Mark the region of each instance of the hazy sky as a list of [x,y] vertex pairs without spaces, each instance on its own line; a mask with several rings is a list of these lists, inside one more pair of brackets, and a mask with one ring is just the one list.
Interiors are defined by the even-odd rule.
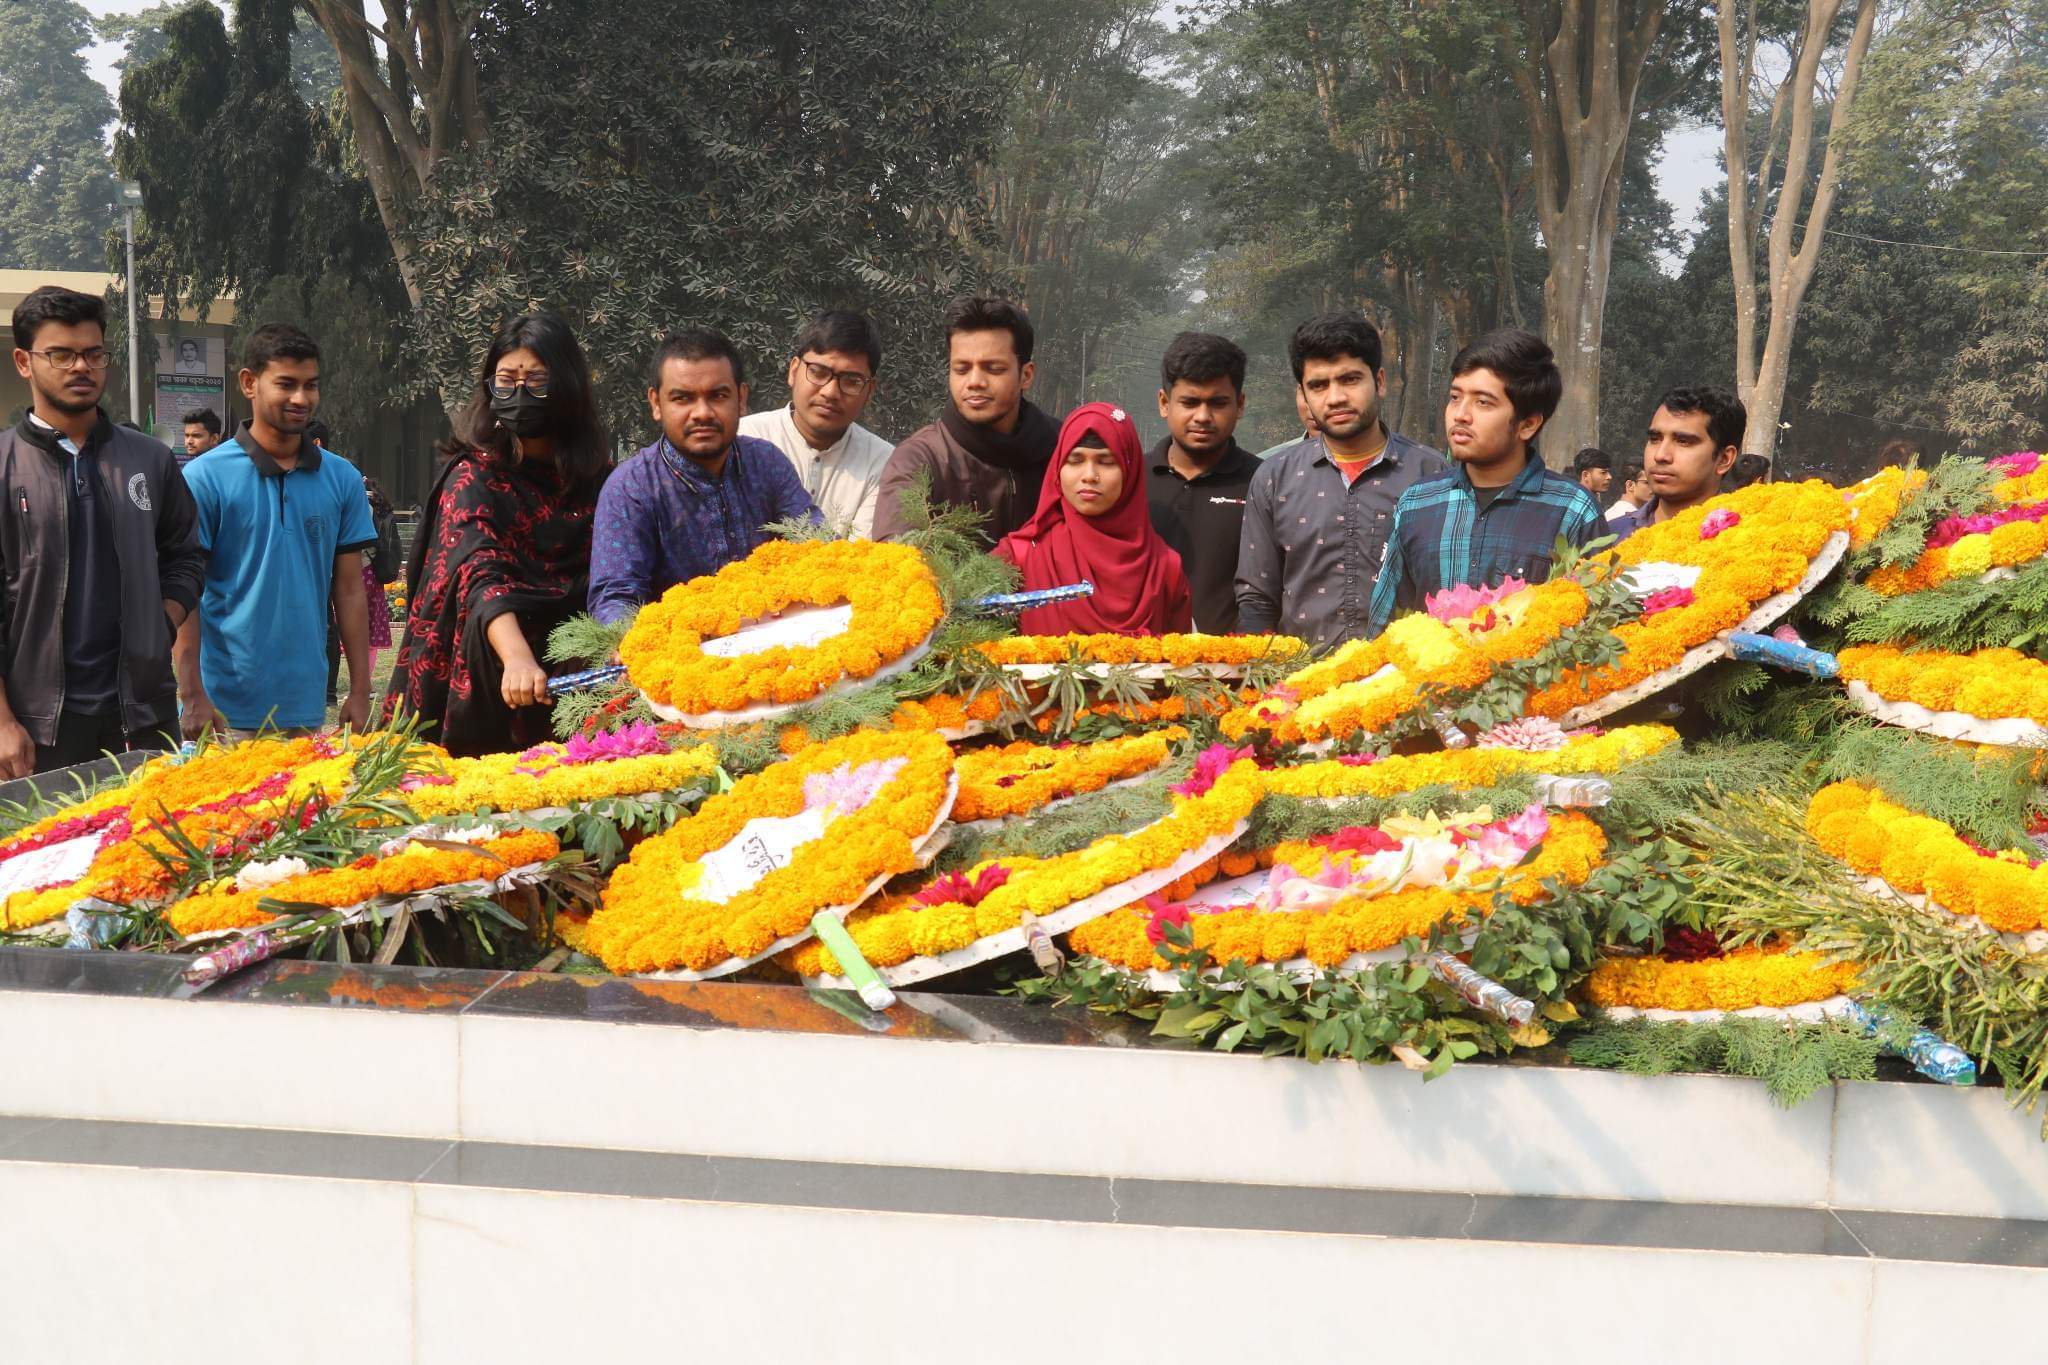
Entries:
[[[1703,128],[1681,129],[1668,139],[1655,173],[1663,196],[1672,204],[1676,223],[1681,231],[1689,233],[1699,228],[1698,209],[1701,194],[1718,183],[1721,175],[1717,159],[1721,144],[1721,131],[1716,125]],[[89,50],[89,63],[94,74],[112,90],[117,83],[112,63],[120,56],[119,46],[104,43]],[[94,15],[134,12],[150,6],[135,0],[81,0]]]

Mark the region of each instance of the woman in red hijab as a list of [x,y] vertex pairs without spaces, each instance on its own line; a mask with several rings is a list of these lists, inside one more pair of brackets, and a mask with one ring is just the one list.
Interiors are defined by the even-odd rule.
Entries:
[[1133,423],[1123,409],[1099,401],[1076,408],[1062,425],[1033,519],[1000,542],[993,553],[1020,568],[1025,590],[1052,588],[1088,579],[1096,589],[1091,597],[1027,610],[1019,622],[1024,633],[1044,635],[1106,633],[1147,636],[1192,630],[1191,595],[1179,556],[1155,533],[1150,518],[1142,448]]

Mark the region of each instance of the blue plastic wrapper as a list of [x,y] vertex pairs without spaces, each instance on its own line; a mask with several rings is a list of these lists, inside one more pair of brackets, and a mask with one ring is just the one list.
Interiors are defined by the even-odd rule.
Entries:
[[[1976,1083],[1977,1069],[1974,1060],[1960,1048],[1927,1029],[1915,1029],[1906,1043],[1896,1050],[1921,1074],[1946,1084],[1972,1086]],[[1882,1010],[1872,1010],[1852,1000],[1846,1014],[1867,1033],[1874,1035],[1890,1024],[1890,1016]]]
[[1731,654],[1738,660],[1761,663],[1785,671],[1795,672],[1823,680],[1838,677],[1838,662],[1835,655],[1800,644],[1789,643],[1770,636],[1748,632],[1734,632],[1728,637]]

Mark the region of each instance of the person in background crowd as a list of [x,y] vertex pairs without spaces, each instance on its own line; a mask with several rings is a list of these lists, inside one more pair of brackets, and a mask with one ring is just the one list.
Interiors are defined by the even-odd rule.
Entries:
[[351,463],[307,438],[319,402],[320,352],[311,337],[291,324],[268,323],[249,334],[237,380],[253,414],[232,437],[191,462],[185,472],[198,508],[199,540],[209,555],[200,610],[180,628],[178,646],[182,730],[188,738],[222,727],[242,738],[264,728],[306,734],[325,723],[323,653],[309,643],[322,639],[330,611],[338,623],[350,680],[339,721],[358,730],[367,727],[371,702],[362,557],[377,541],[361,474]]
[[1454,356],[1444,420],[1455,470],[1414,485],[1399,499],[1385,565],[1373,592],[1370,630],[1377,635],[1398,611],[1422,608],[1430,594],[1458,585],[1494,587],[1511,577],[1535,584],[1548,579],[1559,539],[1581,546],[1606,533],[1599,505],[1580,482],[1547,469],[1536,447],[1539,433],[1558,405],[1564,386],[1550,347],[1537,336],[1518,329],[1501,329],[1481,337]]
[[550,738],[547,677],[541,661],[549,632],[585,605],[591,560],[592,529],[609,466],[608,443],[597,413],[585,355],[568,325],[553,313],[534,313],[511,319],[493,337],[475,390],[440,449],[447,458],[429,499],[407,578],[409,604],[406,630],[384,705],[387,718],[403,710],[429,721],[431,736],[458,757],[521,750]]
[[1613,465],[1611,457],[1604,451],[1594,446],[1580,449],[1575,457],[1573,468],[1574,478],[1597,500],[1604,496],[1611,486]]
[[373,478],[365,475],[364,484],[378,544],[364,556],[364,578],[369,627],[369,668],[374,682],[379,653],[392,645],[390,606],[385,585],[403,573],[395,516],[387,495]]
[[1297,382],[1292,392],[1298,420],[1301,427],[1301,434],[1282,441],[1257,453],[1257,458],[1263,462],[1312,438],[1316,431],[1306,395]]
[[95,296],[47,285],[26,295],[12,314],[13,364],[30,389],[31,407],[16,426],[0,433],[0,491],[8,515],[0,523],[0,778],[12,779],[87,762],[106,752],[170,747],[176,727],[177,687],[172,665],[172,634],[198,603],[204,566],[192,498],[168,448],[154,439],[116,427],[98,406],[111,357],[104,345],[104,302]]
[[661,433],[657,440],[621,464],[605,484],[596,507],[590,567],[589,608],[598,621],[615,622],[673,586],[744,558],[769,537],[765,525],[792,518],[821,519],[789,459],[768,442],[737,432],[747,393],[743,360],[729,339],[715,329],[696,327],[669,333],[658,346],[650,368],[649,406]]
[[1233,435],[1244,412],[1245,352],[1223,336],[1183,331],[1170,342],[1162,360],[1159,411],[1170,432],[1150,453],[1148,488],[1152,525],[1179,557],[1192,592],[1194,628],[1207,633],[1232,634],[1239,620],[1234,587],[1247,491],[1260,461],[1236,443]]
[[1733,491],[1768,479],[1771,468],[1770,460],[1761,455],[1750,453],[1740,454],[1725,481],[1725,491]]
[[1646,472],[1640,462],[1631,461],[1624,467],[1622,496],[1609,506],[1605,514],[1606,519],[1611,520],[1633,513],[1648,502],[1652,495]]
[[956,299],[946,313],[950,401],[940,420],[914,433],[895,448],[881,476],[874,528],[876,539],[893,537],[908,529],[901,496],[923,476],[928,480],[932,507],[966,506],[988,514],[982,532],[994,541],[1021,527],[1032,515],[1034,491],[1041,487],[1057,434],[1055,422],[1024,397],[1033,382],[1034,328],[1022,308],[991,296]]
[[181,468],[191,460],[219,443],[223,427],[220,416],[207,407],[186,414],[182,424],[182,449],[175,455]]
[[1673,388],[1664,394],[1648,425],[1643,462],[1654,496],[1634,513],[1611,522],[1609,530],[1624,538],[1645,526],[1662,522],[1717,495],[1722,477],[1731,471],[1739,457],[1748,417],[1740,399],[1725,389],[1708,385]]
[[1093,596],[1022,612],[1019,629],[1028,634],[1091,634],[1154,635],[1188,631],[1192,621],[1189,585],[1179,557],[1153,528],[1146,489],[1145,459],[1136,429],[1124,409],[1100,402],[1081,405],[1068,416],[1057,434],[1054,457],[1043,476],[1037,511],[1025,525],[999,542],[993,553],[1020,568],[1025,590],[1043,589],[1088,580],[1096,586]]
[[1380,415],[1385,386],[1381,339],[1376,329],[1357,312],[1332,312],[1303,322],[1290,340],[1290,363],[1315,433],[1263,463],[1248,488],[1236,582],[1240,632],[1281,632],[1328,646],[1363,634],[1367,628],[1371,593],[1385,555],[1395,502],[1410,486],[1447,468],[1439,453],[1390,431]]
[[798,334],[787,374],[792,402],[777,410],[750,414],[740,420],[739,434],[764,439],[778,448],[795,466],[805,489],[829,523],[849,527],[857,538],[871,537],[882,472],[894,447],[857,422],[876,389],[882,358],[881,341],[870,319],[855,312],[828,310],[815,314]]
[[1909,439],[1895,438],[1881,448],[1878,459],[1878,468],[1917,466],[1925,463],[1925,452],[1919,444]]

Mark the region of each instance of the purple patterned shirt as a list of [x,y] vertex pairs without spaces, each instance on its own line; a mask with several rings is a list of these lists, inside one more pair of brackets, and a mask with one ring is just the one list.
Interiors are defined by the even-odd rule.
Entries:
[[711,478],[663,438],[621,463],[604,485],[595,511],[589,593],[589,611],[601,622],[615,621],[677,583],[708,574],[745,557],[769,537],[761,529],[770,522],[801,516],[817,522],[821,515],[788,458],[767,441],[739,435],[718,478]]

